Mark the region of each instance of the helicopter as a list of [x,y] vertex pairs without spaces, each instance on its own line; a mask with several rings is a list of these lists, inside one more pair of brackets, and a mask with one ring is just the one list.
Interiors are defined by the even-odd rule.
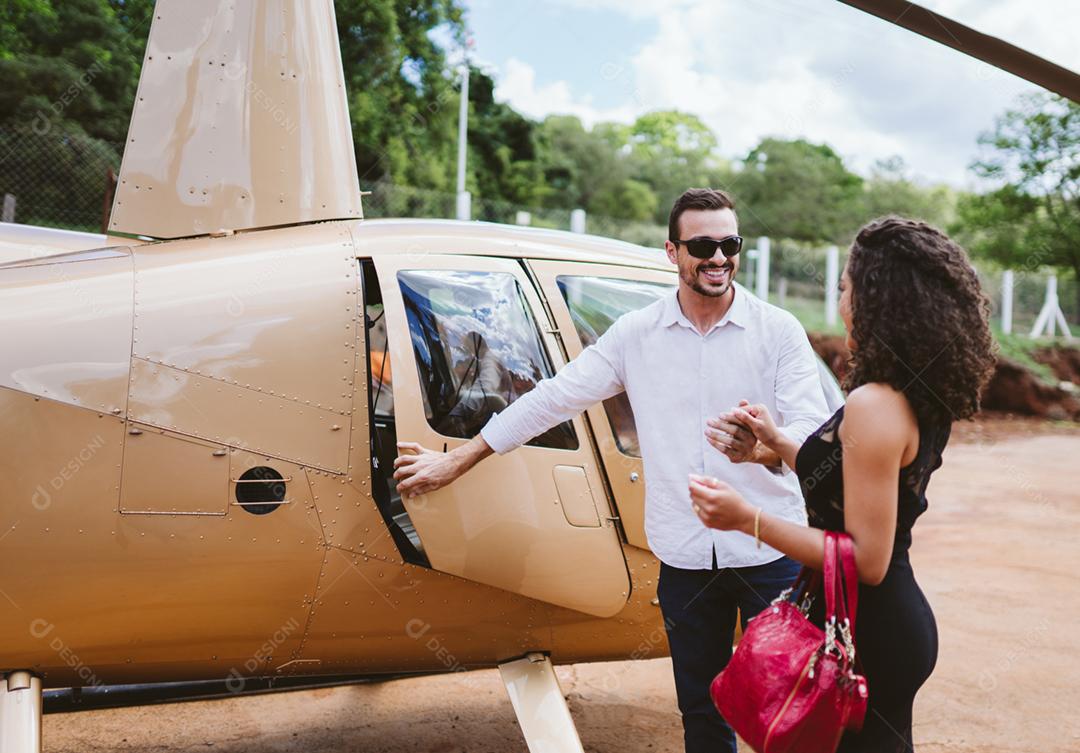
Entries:
[[[486,420],[579,354],[623,314],[657,300],[676,284],[676,273],[656,250],[588,235],[524,227],[442,220],[364,220],[332,0],[223,3],[214,0],[159,0],[156,6],[107,235],[15,226],[0,227],[0,608],[0,753],[40,752],[43,695],[48,689],[220,681],[233,693],[266,678],[374,677],[498,667],[530,750],[582,750],[554,672],[554,664],[663,656],[667,650],[656,593],[658,564],[644,533],[644,475],[632,413],[625,395],[612,398],[437,492],[402,500],[392,478],[398,439],[451,450],[475,435]],[[822,389],[834,409],[844,397],[822,363]]]

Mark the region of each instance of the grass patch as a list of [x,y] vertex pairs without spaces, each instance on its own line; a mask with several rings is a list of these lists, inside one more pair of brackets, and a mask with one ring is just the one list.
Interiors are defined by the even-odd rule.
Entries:
[[[826,326],[825,320],[824,301],[802,298],[796,298],[788,296],[784,303],[783,307],[797,318],[808,332],[827,334],[843,334],[844,330],[842,322],[838,316],[835,326]],[[773,303],[780,304],[774,293],[770,298]]]
[[999,331],[995,330],[994,334],[1000,348],[1000,355],[1020,364],[1032,372],[1048,385],[1057,386],[1059,381],[1049,367],[1036,361],[1034,357],[1034,351],[1048,344],[1039,340],[1034,340],[1024,335],[1016,334],[1005,334]]
[[[1034,357],[1034,351],[1052,344],[1045,340],[1034,340],[1024,334],[1015,333],[1006,335],[994,325],[993,333],[1000,349],[1000,355],[1023,366],[1045,383],[1057,387],[1060,382],[1049,367],[1036,361]],[[789,296],[784,303],[784,308],[796,316],[807,331],[812,333],[840,335],[844,333],[843,323],[838,319],[834,327],[826,327],[825,322],[823,301],[803,298],[794,298]],[[779,302],[772,296],[774,304]]]

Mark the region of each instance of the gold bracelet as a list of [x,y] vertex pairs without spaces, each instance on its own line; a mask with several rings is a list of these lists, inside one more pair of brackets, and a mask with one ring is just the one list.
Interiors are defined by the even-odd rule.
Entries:
[[760,549],[762,544],[760,537],[760,520],[762,512],[762,508],[758,507],[755,515],[754,528],[754,535],[757,548]]

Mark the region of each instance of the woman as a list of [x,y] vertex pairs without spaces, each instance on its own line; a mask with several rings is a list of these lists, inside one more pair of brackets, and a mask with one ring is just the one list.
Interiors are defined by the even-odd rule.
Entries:
[[[933,670],[937,654],[937,632],[933,613],[914,578],[908,556],[913,523],[928,505],[924,494],[932,472],[939,467],[953,421],[972,416],[978,409],[980,393],[993,369],[995,358],[988,322],[989,305],[964,251],[941,232],[921,222],[892,217],[869,222],[856,236],[841,282],[839,307],[853,359],[844,386],[850,392],[846,403],[799,447],[777,428],[764,406],[742,405],[731,413],[800,476],[811,528],[780,520],[753,507],[728,485],[692,475],[690,489],[693,506],[706,526],[748,533],[814,569],[822,568],[824,538],[821,529],[846,531],[853,539],[860,582],[856,645],[869,688],[869,705],[862,732],[844,734],[839,751],[912,751],[912,707],[915,694]],[[712,427],[705,432],[713,445],[722,450],[732,438]],[[823,599],[817,598],[810,617],[822,624]]]

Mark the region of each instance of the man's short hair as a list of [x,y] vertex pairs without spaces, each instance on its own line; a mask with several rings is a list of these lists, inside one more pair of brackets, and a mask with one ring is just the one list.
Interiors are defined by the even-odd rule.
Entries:
[[680,239],[679,219],[686,210],[710,210],[731,209],[734,214],[735,207],[734,200],[724,191],[708,188],[691,188],[686,191],[675,201],[669,216],[668,230],[669,240],[675,241]]

